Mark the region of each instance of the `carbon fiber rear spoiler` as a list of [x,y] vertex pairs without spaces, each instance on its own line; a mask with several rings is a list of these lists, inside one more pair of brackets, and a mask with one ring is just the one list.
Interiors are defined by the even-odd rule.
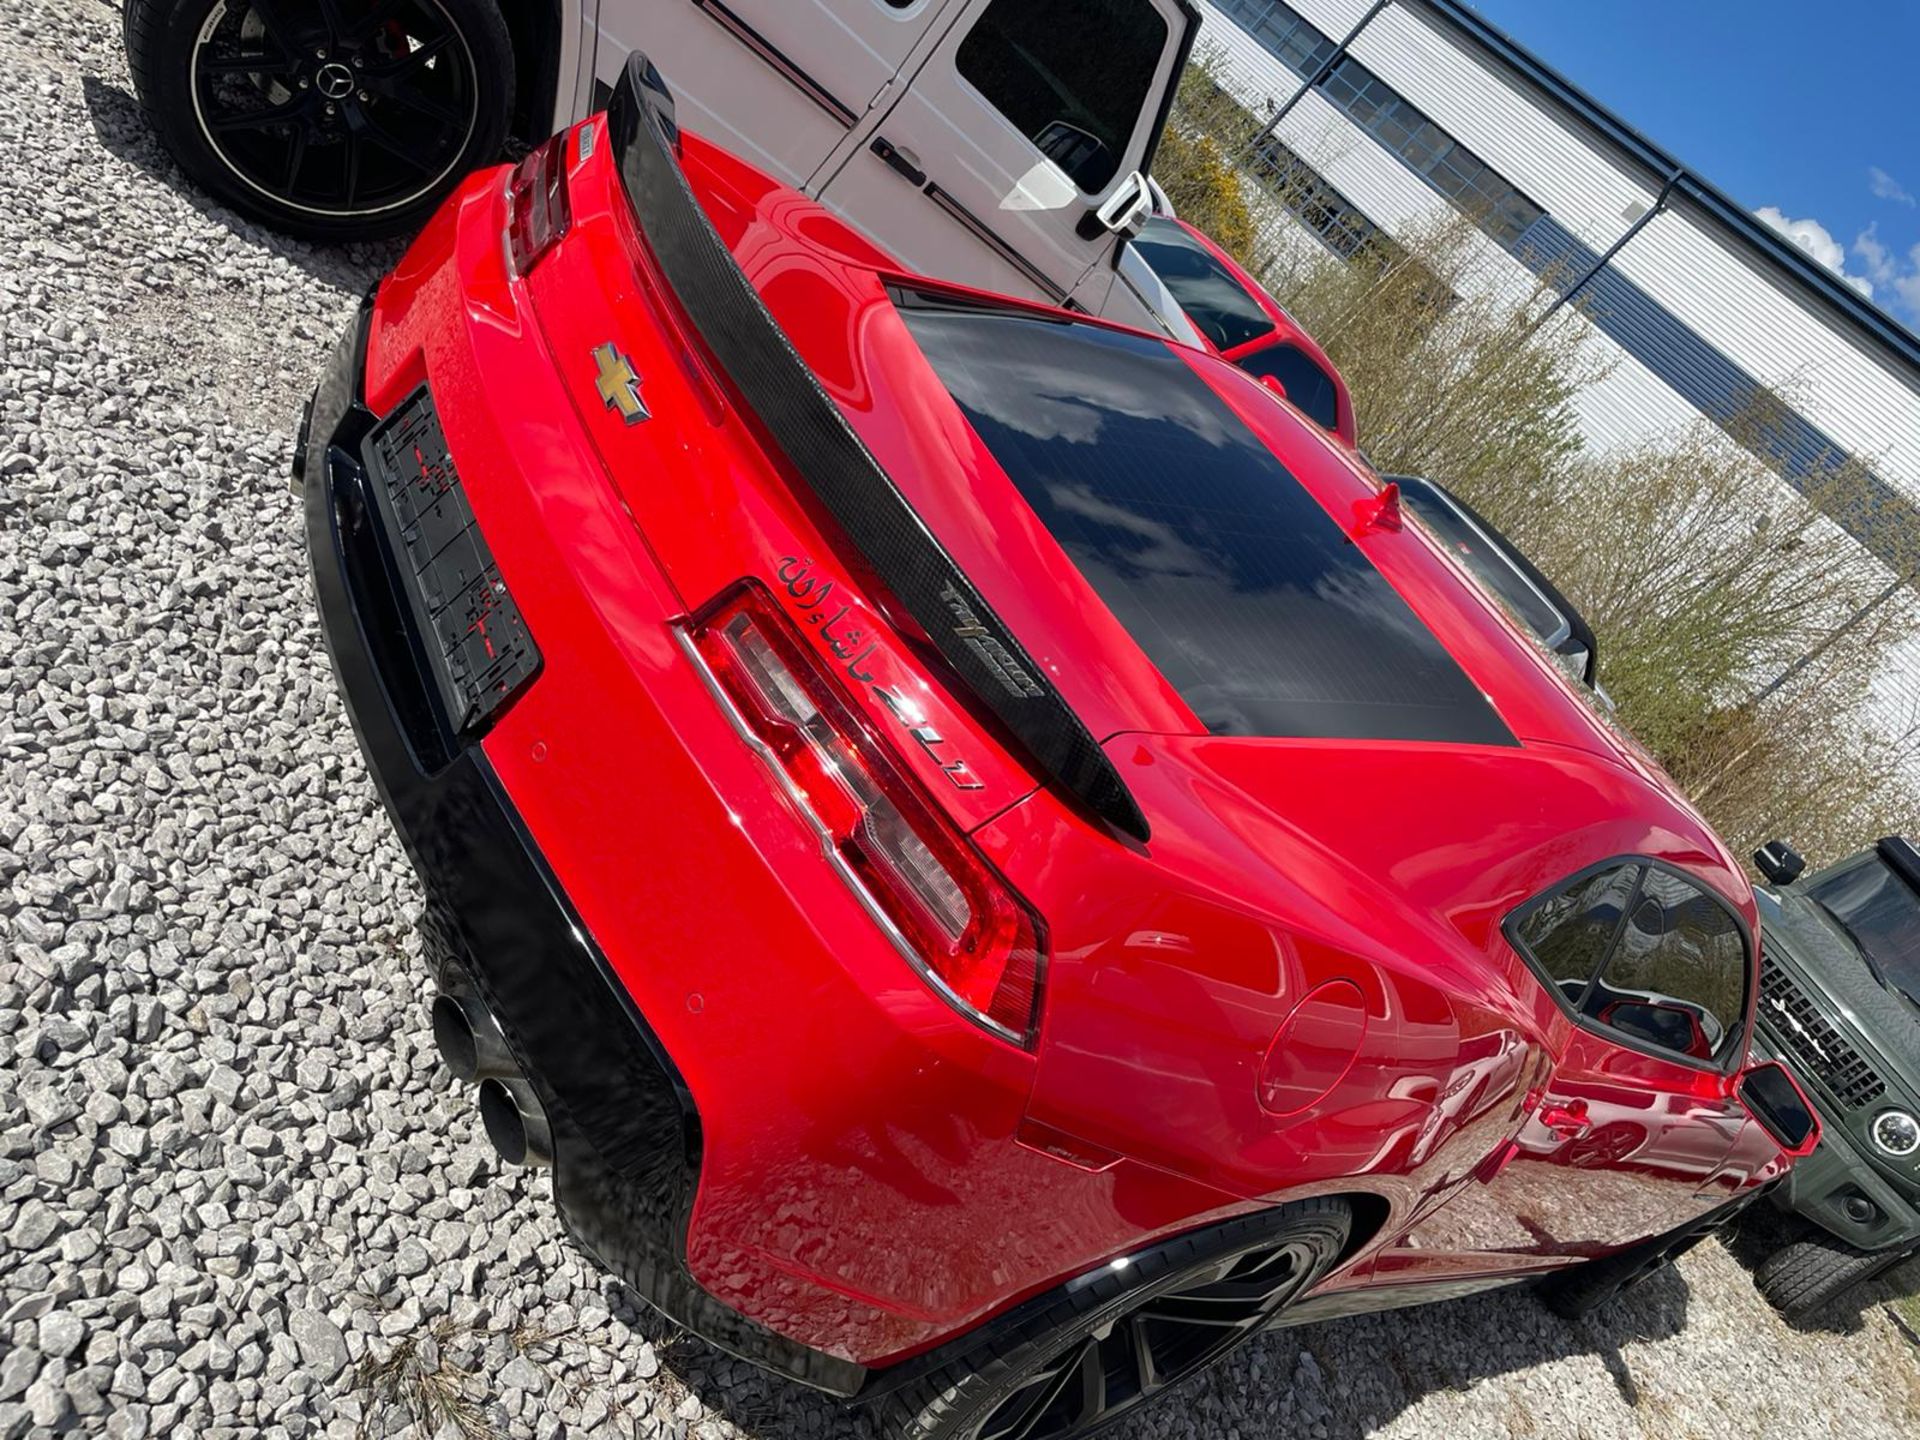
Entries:
[[788,341],[700,207],[678,162],[679,135],[671,94],[651,61],[638,51],[631,55],[609,105],[608,122],[614,157],[638,227],[697,337],[775,445],[867,561],[931,638],[948,664],[1059,787],[1092,814],[1143,842],[1150,835],[1147,821],[1101,746],[900,493]]

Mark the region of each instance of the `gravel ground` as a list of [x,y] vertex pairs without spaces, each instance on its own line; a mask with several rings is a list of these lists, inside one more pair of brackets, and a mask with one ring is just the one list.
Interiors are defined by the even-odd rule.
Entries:
[[[257,232],[186,187],[139,125],[118,51],[118,7],[99,0],[0,3],[0,607],[0,1440],[52,1433],[173,1436],[442,1435],[859,1436],[861,1421],[673,1334],[580,1260],[562,1239],[543,1180],[502,1171],[430,1054],[410,871],[381,814],[336,700],[313,620],[295,503],[284,478],[293,422],[326,345],[389,253],[313,251]],[[1710,1244],[1597,1323],[1567,1327],[1521,1292],[1271,1336],[1134,1430],[1135,1436],[1780,1434],[1894,1436],[1920,1431],[1920,1359],[1878,1305],[1836,1331],[1794,1332],[1775,1320],[1729,1253]]]

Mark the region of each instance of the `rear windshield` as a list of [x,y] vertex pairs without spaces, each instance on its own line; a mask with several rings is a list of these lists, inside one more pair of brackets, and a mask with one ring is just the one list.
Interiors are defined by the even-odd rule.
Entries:
[[966,307],[903,292],[895,298],[918,343],[988,449],[1100,597],[1209,730],[1215,734],[1512,743],[1512,736],[1455,661],[1322,507],[1169,345],[1146,337],[1019,312]]
[[1139,235],[1131,242],[1196,326],[1218,349],[1227,350],[1271,332],[1276,324],[1227,268],[1174,221],[1157,216],[1146,221]]

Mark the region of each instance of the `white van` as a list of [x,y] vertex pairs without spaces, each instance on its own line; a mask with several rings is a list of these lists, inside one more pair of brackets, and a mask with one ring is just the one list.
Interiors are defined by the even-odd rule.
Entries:
[[1131,288],[1114,282],[1121,238],[1150,204],[1143,179],[1199,22],[1191,0],[392,0],[292,6],[261,0],[127,0],[126,33],[135,84],[156,126],[185,168],[224,199],[276,226],[321,239],[392,233],[417,225],[465,171],[591,112],[635,49],[646,51],[671,85],[684,124],[829,205],[916,271],[1146,324],[1155,323]]

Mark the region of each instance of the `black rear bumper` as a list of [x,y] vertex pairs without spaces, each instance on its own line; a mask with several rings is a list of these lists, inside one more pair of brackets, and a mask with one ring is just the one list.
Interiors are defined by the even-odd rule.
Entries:
[[369,300],[319,383],[296,475],[304,475],[306,532],[322,629],[345,705],[377,788],[420,878],[427,902],[421,927],[430,959],[442,976],[455,967],[495,1014],[517,1061],[546,1109],[553,1133],[555,1197],[576,1243],[670,1317],[723,1349],[815,1387],[849,1395],[865,1380],[865,1369],[788,1341],[713,1299],[687,1271],[686,1241],[701,1157],[699,1116],[674,1064],[591,938],[533,843],[479,746],[455,737],[418,662],[420,637],[392,578],[394,549],[372,500],[365,444],[377,423],[363,392]]

